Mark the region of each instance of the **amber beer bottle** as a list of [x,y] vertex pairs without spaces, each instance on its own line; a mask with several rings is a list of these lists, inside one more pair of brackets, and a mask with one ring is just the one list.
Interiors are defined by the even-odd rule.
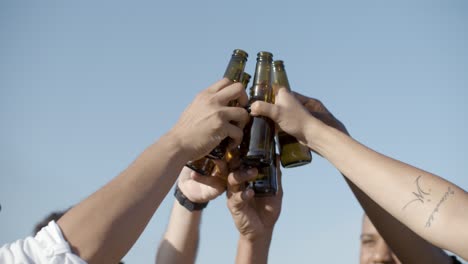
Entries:
[[[233,159],[238,160],[233,162],[235,164],[239,163],[236,161],[240,161],[240,152],[239,147],[236,148],[227,150],[225,155],[223,159],[226,163],[231,163]],[[245,72],[244,72],[241,78],[241,82],[244,88],[246,88],[251,78],[251,75]],[[238,102],[236,101],[232,101],[231,103],[230,101],[230,106],[239,106]],[[219,169],[217,165],[214,169],[214,172],[219,172]],[[212,161],[211,159],[208,160]]]
[[[234,50],[229,63],[227,67],[223,77],[228,79],[234,82],[240,82],[242,78],[247,60],[248,54],[244,51],[240,49]],[[224,156],[227,148],[230,142],[230,138],[226,138],[221,141],[221,143],[208,154],[208,157],[214,159],[222,159]],[[235,101],[229,102],[229,106],[237,106],[237,102]]]
[[[305,165],[311,162],[312,158],[311,153],[308,147],[303,145],[297,141],[297,139],[280,129],[277,135],[277,140],[279,151],[281,163],[284,168],[290,168]],[[273,77],[272,85],[275,92],[281,87],[286,88],[290,93],[291,90],[285,69],[284,62],[280,60],[276,60],[273,64]]]
[[[215,167],[215,163],[210,159],[219,159],[223,158],[227,148],[229,144],[229,138],[225,138],[217,147],[211,151],[209,155],[198,160],[190,161],[185,165],[200,174],[205,176],[209,176],[213,171]],[[229,63],[223,76],[234,82],[239,82],[244,75],[247,79],[247,84],[250,79],[250,75],[243,73],[247,60],[248,54],[244,51],[240,49],[234,50]],[[231,107],[237,105],[237,101],[228,102]]]
[[254,181],[249,182],[249,187],[253,189],[256,197],[261,197],[272,196],[276,195],[278,190],[277,167],[278,166],[276,156],[275,147],[273,143],[272,149],[273,153],[271,165],[266,167],[260,168],[258,170],[258,175]]
[[[241,149],[242,163],[247,166],[255,167],[259,168],[269,166],[271,163],[271,146],[274,140],[274,133],[275,126],[273,121],[267,117],[259,116],[251,118],[248,124],[245,126],[244,131],[243,140],[241,144]],[[253,85],[250,89],[250,95],[248,108],[256,101],[260,100],[269,103],[273,103],[273,95],[271,83],[271,73],[272,59],[273,55],[269,52],[262,51],[257,54],[257,60],[254,78]]]

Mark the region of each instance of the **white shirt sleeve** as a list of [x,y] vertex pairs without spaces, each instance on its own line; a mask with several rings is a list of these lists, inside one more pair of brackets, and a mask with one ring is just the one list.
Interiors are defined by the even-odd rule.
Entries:
[[48,225],[40,230],[35,237],[28,237],[24,239],[16,241],[12,243],[4,245],[0,248],[0,263],[11,264],[21,264],[45,263],[56,264],[86,264],[86,262],[72,252],[69,245],[66,240],[65,240],[59,227],[53,220]]

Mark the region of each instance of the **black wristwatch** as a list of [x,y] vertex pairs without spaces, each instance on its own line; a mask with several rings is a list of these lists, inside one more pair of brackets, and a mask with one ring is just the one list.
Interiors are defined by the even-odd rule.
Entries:
[[203,209],[207,206],[208,202],[202,203],[198,203],[190,201],[183,193],[179,188],[178,184],[176,184],[176,186],[174,194],[175,197],[179,203],[181,205],[191,212],[194,211],[202,210]]

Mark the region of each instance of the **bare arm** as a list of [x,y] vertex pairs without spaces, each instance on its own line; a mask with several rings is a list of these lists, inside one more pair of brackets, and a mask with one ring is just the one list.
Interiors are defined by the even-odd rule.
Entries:
[[[345,180],[363,209],[378,231],[395,254],[402,263],[420,263],[435,264],[452,263],[450,257],[441,249],[430,244],[412,231],[396,219],[371,199],[360,189],[343,175]],[[319,102],[305,97],[300,97],[306,107],[308,106],[315,116],[321,120],[326,124],[337,129],[347,135],[349,134],[345,126],[328,111],[328,109]],[[314,103],[314,105],[307,105],[307,103]]]
[[[369,197],[396,219],[405,225],[415,233],[436,246],[452,251],[467,259],[468,255],[467,244],[462,241],[468,241],[468,196],[465,191],[440,177],[396,160],[389,158],[366,147],[333,127],[338,127],[336,121],[324,122],[332,127],[326,125],[313,116],[320,117],[326,109],[319,101],[307,98],[311,101],[306,102],[304,96],[298,95],[296,99],[290,94],[281,89],[276,99],[275,105],[270,105],[260,102],[255,103],[252,107],[252,114],[265,115],[276,121],[282,129],[295,137],[328,160],[353,183]],[[318,113],[311,116],[309,111]]]
[[[173,207],[167,229],[159,246],[156,258],[156,263],[195,263],[199,241],[202,210],[196,210],[190,211],[184,207],[176,200]],[[189,201],[200,204],[208,202],[214,199],[224,192],[226,185],[222,177],[227,173],[227,168],[225,162],[221,161],[217,161],[218,169],[216,175],[209,177],[199,175],[188,168],[184,167],[181,173],[177,184],[180,190]]]
[[467,244],[462,242],[468,240],[468,231],[466,227],[468,220],[468,195],[463,189],[435,175],[382,155],[369,149],[343,134],[335,130],[326,135],[323,141],[327,147],[316,146],[316,150],[323,148],[321,154],[331,162],[358,187],[362,190],[373,200],[397,219],[423,238],[437,246],[454,252],[468,260],[468,249]]
[[240,235],[238,243],[237,253],[236,258],[236,263],[241,264],[246,264],[251,263],[255,264],[268,263],[269,248],[271,242],[273,229],[271,232],[264,234],[260,237],[253,239],[246,238],[245,236]]
[[346,181],[365,212],[385,241],[390,247],[395,254],[402,263],[407,263],[448,264],[452,263],[450,258],[444,251],[439,248],[434,246],[423,239],[397,220],[371,199],[351,182],[345,178]]
[[[76,254],[89,263],[117,263],[128,251],[144,229],[153,214],[175,181],[177,175],[187,161],[204,156],[227,136],[233,138],[234,142],[240,142],[242,127],[248,119],[248,115],[245,110],[239,107],[226,107],[229,101],[238,98],[240,102],[246,103],[246,96],[241,84],[231,84],[227,79],[223,79],[200,93],[188,107],[172,130],[148,148],[125,170],[117,177],[66,213],[58,222],[65,237]],[[232,125],[230,121],[237,122],[239,127]],[[193,142],[191,138],[198,138],[197,142]]]
[[198,245],[199,235],[202,211],[195,211],[191,212],[179,204],[179,202],[175,200],[167,229],[163,239],[160,243],[156,259],[156,263],[179,263],[183,264],[188,263],[195,263]]

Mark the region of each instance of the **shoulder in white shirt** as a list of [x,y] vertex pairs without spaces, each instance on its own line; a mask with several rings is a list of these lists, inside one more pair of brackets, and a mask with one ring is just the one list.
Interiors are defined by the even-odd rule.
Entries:
[[59,264],[86,264],[86,262],[72,252],[69,245],[66,240],[65,240],[59,227],[53,220],[48,225],[40,230],[35,237],[29,237],[4,245],[0,249],[0,263],[11,264],[21,263],[22,264],[42,263]]

